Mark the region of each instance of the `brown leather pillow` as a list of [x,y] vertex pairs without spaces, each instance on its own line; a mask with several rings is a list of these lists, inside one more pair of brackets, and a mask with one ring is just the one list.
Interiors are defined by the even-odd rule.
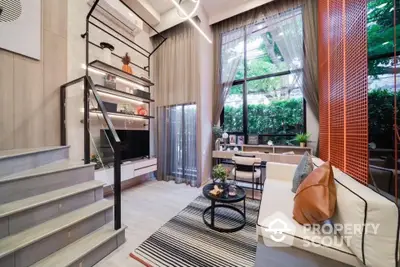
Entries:
[[293,217],[299,224],[310,224],[319,223],[329,219],[334,215],[336,204],[336,189],[333,172],[330,162],[326,162],[318,168],[312,171],[300,185],[297,190],[294,199]]

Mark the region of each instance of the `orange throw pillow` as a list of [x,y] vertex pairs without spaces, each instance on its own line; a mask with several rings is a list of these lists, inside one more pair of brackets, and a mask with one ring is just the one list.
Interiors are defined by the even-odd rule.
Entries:
[[329,219],[334,216],[336,205],[336,187],[332,168],[330,162],[326,162],[318,168],[312,171],[300,185],[297,190],[294,199],[294,204],[293,217],[299,224],[313,224],[322,222]]

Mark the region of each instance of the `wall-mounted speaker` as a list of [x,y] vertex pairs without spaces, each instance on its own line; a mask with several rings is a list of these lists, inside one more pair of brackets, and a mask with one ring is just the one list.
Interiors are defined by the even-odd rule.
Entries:
[[14,1],[6,0],[0,0],[0,23],[7,22],[11,22],[16,20],[21,16],[22,12],[22,4],[20,0],[12,0]]

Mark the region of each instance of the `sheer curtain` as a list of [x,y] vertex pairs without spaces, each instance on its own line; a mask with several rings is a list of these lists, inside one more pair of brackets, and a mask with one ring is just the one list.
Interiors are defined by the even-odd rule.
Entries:
[[[213,25],[214,37],[214,66],[213,119],[214,124],[217,124],[227,95],[226,89],[221,82],[221,58],[222,36],[229,32],[233,32],[250,25],[248,30],[254,27],[262,27],[257,23],[271,23],[274,21],[280,23],[279,18],[287,18],[287,13],[296,9],[302,10],[302,22],[304,25],[304,37],[302,29],[299,36],[290,35],[293,39],[287,38],[281,42],[277,36],[276,44],[282,46],[283,51],[286,47],[288,49],[282,52],[287,58],[291,58],[300,51],[299,48],[306,53],[306,60],[302,57],[301,65],[304,61],[304,68],[302,73],[296,75],[295,79],[305,79],[302,86],[303,94],[315,116],[318,118],[318,72],[317,63],[318,59],[317,40],[317,0],[280,0],[271,2]],[[285,22],[283,21],[281,26],[276,26],[276,29],[285,30]]]
[[303,27],[302,8],[297,8],[283,12],[278,15],[267,17],[247,26],[246,28],[248,45],[247,57],[249,61],[260,56],[251,52],[253,52],[250,44],[252,40],[261,41],[265,48],[266,53],[271,60],[273,64],[283,72],[289,72],[289,75],[282,76],[280,83],[281,87],[271,91],[272,96],[278,99],[286,99],[296,95],[300,95],[303,90],[303,71],[304,61],[303,38]]
[[243,67],[244,53],[244,48],[243,50],[245,32],[244,28],[239,28],[241,29],[234,30],[224,34],[221,37],[221,66],[220,70],[219,79],[216,86],[219,88],[220,92],[214,95],[214,105],[213,105],[216,110],[214,110],[213,115],[217,114],[218,116],[212,119],[215,125],[219,120],[219,115],[222,111],[225,101],[228,95],[236,76],[240,63]]
[[187,105],[167,106],[157,108],[158,126],[158,162],[157,179],[167,181],[173,180],[177,183],[185,183],[193,187],[198,185],[197,160],[197,112],[196,105],[192,104]]

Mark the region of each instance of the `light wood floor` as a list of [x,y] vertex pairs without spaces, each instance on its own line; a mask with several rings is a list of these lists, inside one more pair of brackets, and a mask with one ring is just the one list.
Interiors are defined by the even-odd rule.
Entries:
[[144,266],[129,257],[129,254],[152,234],[178,213],[202,193],[200,188],[194,188],[181,184],[176,184],[172,182],[150,181],[122,192],[122,222],[129,227],[126,231],[126,243],[104,259],[94,266],[97,267],[142,267]]

